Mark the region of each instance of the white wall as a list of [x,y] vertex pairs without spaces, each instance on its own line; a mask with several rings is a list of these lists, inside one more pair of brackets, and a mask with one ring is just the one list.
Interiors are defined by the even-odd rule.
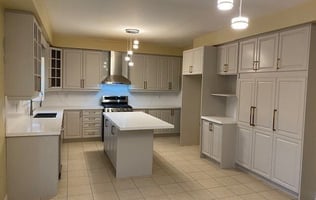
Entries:
[[127,85],[103,85],[101,90],[98,92],[81,92],[77,91],[67,92],[62,91],[58,92],[46,92],[44,101],[42,106],[75,106],[100,105],[100,99],[102,95],[127,96],[129,97],[129,104],[134,107],[159,106],[174,106],[181,107],[181,93],[167,93],[169,92],[161,93],[130,93]]

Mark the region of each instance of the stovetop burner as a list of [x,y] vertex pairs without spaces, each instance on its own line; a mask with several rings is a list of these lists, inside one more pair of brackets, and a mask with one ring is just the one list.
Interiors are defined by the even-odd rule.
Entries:
[[132,107],[129,105],[128,104],[128,96],[102,96],[101,100],[101,104],[104,108],[104,112],[129,112],[133,111]]

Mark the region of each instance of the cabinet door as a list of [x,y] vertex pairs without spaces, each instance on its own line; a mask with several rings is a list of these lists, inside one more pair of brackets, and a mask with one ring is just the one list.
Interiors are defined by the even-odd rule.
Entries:
[[239,71],[240,73],[245,72],[254,72],[255,70],[255,65],[254,61],[256,61],[256,56],[257,42],[257,38],[252,38],[254,39],[245,40],[240,42],[239,51]]
[[145,80],[145,89],[152,90],[157,90],[158,86],[158,74],[159,64],[159,60],[157,56],[146,56],[145,63],[146,61]]
[[169,59],[170,58],[161,56],[161,57],[157,58],[159,59],[159,65],[157,66],[158,74],[158,82],[157,89],[162,90],[169,90]]
[[145,57],[144,55],[136,54],[132,56],[134,57],[133,58],[134,65],[133,67],[129,67],[129,78],[131,82],[130,88],[133,89],[144,89],[145,83],[144,85],[145,65]]
[[181,58],[179,57],[169,57],[168,60],[168,90],[176,91],[180,91],[181,75]]
[[64,112],[65,123],[64,127],[65,127],[64,137],[65,139],[72,138],[81,138],[82,134],[82,130],[81,125],[82,127],[81,118],[81,111],[79,110],[69,110]]
[[106,118],[104,118],[104,133],[101,134],[104,134],[104,151],[107,152],[109,151],[110,143],[109,145],[110,133],[110,125],[111,127],[109,120]]
[[269,178],[271,174],[272,156],[272,141],[273,143],[272,131],[268,132],[264,132],[256,129],[254,130],[253,149],[253,156],[252,160],[253,160],[252,166],[254,171],[259,174],[268,178]]
[[192,73],[191,70],[191,69],[193,65],[193,50],[186,50],[188,51],[184,51],[183,54],[183,61],[182,65],[183,65],[182,71],[183,69],[182,73],[184,74],[188,74]]
[[252,128],[248,128],[240,126],[237,129],[237,141],[236,158],[236,162],[242,166],[249,169],[251,168],[251,160],[252,154],[251,156],[252,148]]
[[204,51],[203,47],[198,48],[194,49],[193,54],[193,66],[192,70],[193,70],[192,74],[202,74],[203,68],[203,55]]
[[212,123],[209,122],[205,120],[202,121],[202,125],[201,142],[201,152],[206,155],[209,156],[211,155],[211,133]]
[[180,109],[173,109],[174,126],[173,132],[176,133],[180,133],[180,111],[181,113]]
[[277,89],[276,108],[277,112],[276,113],[276,129],[277,133],[290,137],[296,138],[298,139],[302,137],[302,135],[304,124],[305,103],[306,87],[306,78],[277,78]]
[[309,53],[310,45],[310,26],[304,26],[306,27],[302,27],[286,31],[282,31],[280,34],[279,41],[279,56],[280,62],[279,60],[278,66],[279,70],[304,70],[308,68]]
[[213,138],[211,148],[211,157],[216,160],[216,161],[221,162],[221,155],[222,137],[222,126],[217,124],[213,124]]
[[257,71],[275,71],[277,66],[278,46],[278,34],[270,34],[258,38],[257,58],[257,64],[256,62],[257,67]]
[[101,67],[103,66],[104,58],[103,52],[99,51],[89,51],[85,50],[84,52],[83,50],[83,63],[84,61],[83,68],[83,87],[87,89],[98,89],[100,88],[101,76]]
[[254,123],[256,128],[259,128],[265,130],[272,131],[273,121],[273,117],[275,98],[275,78],[258,78],[256,79],[255,90],[255,105],[254,114],[255,118]]
[[228,69],[227,64],[228,66],[227,60],[226,47],[224,44],[223,46],[219,46],[217,49],[217,71],[219,74],[223,74],[228,71]]
[[285,187],[295,192],[298,192],[300,172],[301,160],[301,142],[295,139],[291,139],[286,137],[275,135],[274,138],[273,166],[272,179],[276,182]]
[[253,106],[253,102],[255,81],[252,79],[239,79],[238,84],[238,121],[239,123],[243,123],[245,125],[249,125],[252,112],[251,111],[251,106]]
[[64,66],[63,64],[64,72],[63,82],[64,88],[73,89],[77,89],[82,88],[82,71],[81,73],[82,65],[82,50],[69,49],[65,49],[63,58],[64,58]]
[[228,70],[227,74],[237,74],[238,58],[238,43],[234,43],[232,44],[231,44],[226,47],[227,57]]

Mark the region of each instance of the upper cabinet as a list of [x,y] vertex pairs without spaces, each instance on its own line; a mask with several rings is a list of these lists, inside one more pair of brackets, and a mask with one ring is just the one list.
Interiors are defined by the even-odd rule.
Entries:
[[306,26],[300,27],[293,29],[293,28],[275,33],[267,34],[254,38],[247,39],[240,41],[239,56],[239,73],[250,72],[265,72],[282,71],[305,70],[308,68],[308,56],[310,40],[310,25]]
[[62,88],[62,49],[51,47],[53,48],[50,48],[49,64],[48,73],[48,87],[46,88]]
[[237,74],[238,56],[238,42],[233,43],[224,45],[218,47],[217,52],[217,70],[218,74],[225,75],[232,75]]
[[204,51],[203,47],[198,47],[200,48],[191,49],[183,52],[183,69],[182,74],[184,75],[188,75],[193,74],[191,75],[198,74],[202,74],[203,65]]
[[63,82],[63,88],[68,89],[74,89],[95,90],[100,89],[101,75],[101,70],[103,66],[104,62],[104,52],[100,51],[87,50],[69,49],[64,49],[63,54],[63,69],[64,73]]
[[181,57],[163,56],[137,54],[133,56],[134,67],[129,67],[129,78],[131,82],[131,86],[130,87],[131,91],[137,91],[141,92],[146,91],[168,91],[172,91],[176,92],[180,90],[181,70]]
[[41,54],[42,50],[41,39],[41,30],[33,15],[26,13],[9,11],[5,11],[5,40],[4,44],[5,58],[4,62],[5,64],[5,95],[10,98],[23,99],[31,99],[37,96],[41,90]]

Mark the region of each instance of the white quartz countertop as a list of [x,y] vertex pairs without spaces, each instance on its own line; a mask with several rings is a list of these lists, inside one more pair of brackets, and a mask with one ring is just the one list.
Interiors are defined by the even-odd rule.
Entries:
[[155,105],[145,106],[133,106],[132,104],[133,109],[181,109],[181,108],[180,106],[166,105],[159,105],[153,106]]
[[[63,113],[63,109],[56,109],[58,108],[51,109],[45,108],[47,109],[40,109],[39,111],[35,111],[33,115],[34,116],[31,116],[23,114],[8,114],[6,120],[6,137],[14,137],[35,136],[43,136],[56,135],[60,135],[60,134],[62,127]],[[56,118],[32,118],[38,113],[53,113],[55,112],[57,113]]]
[[174,128],[174,125],[171,124],[152,116],[143,112],[107,112],[109,113],[104,112],[103,115],[118,127],[118,129],[122,131],[141,130],[161,129],[165,129]]
[[235,118],[227,117],[211,116],[201,116],[201,120],[202,119],[216,123],[221,124],[234,124],[237,122],[233,119]]
[[99,110],[103,109],[103,106],[97,105],[92,105],[90,106],[51,106],[39,108],[39,110],[54,109],[72,110],[78,110],[93,109],[91,110],[96,109],[101,109]]

